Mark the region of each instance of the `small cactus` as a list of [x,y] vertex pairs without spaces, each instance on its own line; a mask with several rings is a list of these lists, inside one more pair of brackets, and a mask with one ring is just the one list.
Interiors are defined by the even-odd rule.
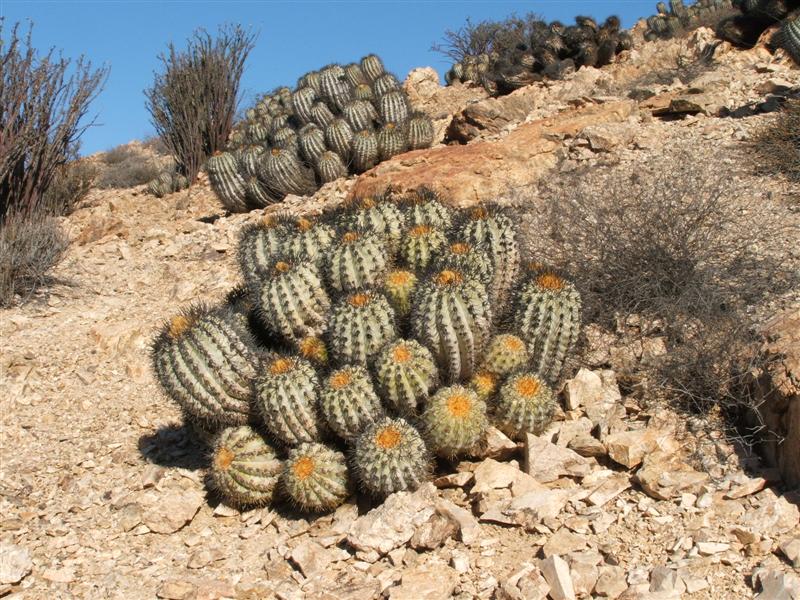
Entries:
[[418,279],[414,272],[403,269],[395,269],[385,274],[381,288],[394,309],[397,316],[403,318],[410,314],[413,294],[417,287]]
[[424,402],[436,384],[438,378],[437,369],[430,351],[414,340],[401,340],[389,344],[382,350],[375,363],[376,380],[382,396],[389,405],[399,414],[409,416],[416,415],[418,406]]
[[373,105],[368,101],[364,100],[354,99],[345,106],[343,112],[344,117],[347,121],[354,131],[369,129],[373,128],[375,122],[379,121],[379,116]]
[[292,96],[292,105],[295,113],[300,120],[304,123],[310,123],[313,119],[311,109],[317,99],[317,93],[312,87],[300,87]]
[[349,292],[363,288],[375,286],[388,268],[388,258],[386,248],[381,238],[376,234],[367,232],[347,231],[340,236],[338,246],[331,251],[328,257],[327,267],[328,281],[335,290],[342,292]]
[[390,122],[385,124],[377,134],[378,150],[378,154],[381,161],[387,160],[396,155],[407,151],[407,137],[402,127],[395,123]]
[[399,209],[392,203],[371,198],[360,198],[353,203],[353,207],[342,221],[342,226],[350,229],[373,232],[384,237],[393,254],[398,247],[403,234],[405,218]]
[[325,129],[325,136],[326,144],[344,160],[349,160],[351,141],[354,135],[353,130],[345,119],[335,118]]
[[408,120],[409,114],[409,109],[408,102],[404,93],[400,90],[395,90],[386,93],[380,97],[379,103],[380,115],[385,122],[391,122],[401,124]]
[[331,430],[344,440],[350,440],[355,438],[367,424],[381,417],[383,412],[380,401],[374,390],[369,374],[362,366],[347,366],[333,372],[326,380],[320,393],[320,406],[321,412]]
[[428,148],[433,144],[435,133],[431,118],[422,113],[413,113],[407,123],[408,141],[409,150],[414,150]]
[[534,373],[521,373],[512,376],[503,384],[496,398],[493,409],[494,420],[498,428],[513,439],[519,439],[526,433],[540,434],[544,431],[551,421],[556,405],[556,401],[552,390],[540,379]]
[[390,92],[400,89],[400,85],[397,79],[391,73],[385,73],[376,79],[372,84],[373,93],[378,99]]
[[274,192],[282,195],[293,194],[301,196],[312,194],[317,188],[312,174],[301,163],[294,152],[279,148],[273,148],[265,154],[260,166],[259,178]]
[[362,58],[360,62],[361,70],[369,82],[373,82],[384,74],[385,74],[385,68],[380,58],[373,53]]
[[498,375],[486,370],[478,370],[469,381],[469,386],[478,396],[482,400],[486,401],[493,397],[498,390],[500,383],[500,379]]
[[335,118],[329,107],[324,102],[318,101],[311,107],[311,115],[314,123],[323,128],[330,124]]
[[401,203],[406,207],[404,212],[410,226],[423,225],[433,227],[445,232],[450,229],[453,219],[453,212],[440,202],[438,195],[430,189],[422,188],[401,199]]
[[322,264],[325,256],[335,237],[334,229],[323,223],[315,222],[311,219],[302,217],[294,220],[290,228],[290,233],[285,242],[285,249],[289,256],[301,260],[306,259],[318,265]]
[[354,98],[360,100],[370,101],[374,99],[374,94],[370,85],[368,84],[360,84],[355,87],[354,94]]
[[294,446],[304,442],[318,441],[322,433],[322,423],[318,411],[318,391],[319,385],[316,373],[309,362],[298,357],[288,356],[274,356],[265,362],[262,372],[256,383],[255,405],[271,435],[281,442],[289,446]]
[[328,333],[332,358],[339,364],[367,365],[383,345],[397,338],[397,332],[394,312],[385,296],[377,292],[362,291],[342,297],[333,307],[329,321]]
[[351,157],[354,170],[358,173],[366,171],[375,166],[379,160],[379,155],[378,138],[374,131],[366,128],[355,133],[351,141]]
[[491,322],[491,311],[484,286],[475,280],[466,278],[462,272],[446,270],[433,275],[430,279],[422,284],[415,295],[411,316],[411,323],[414,337],[427,346],[434,356],[444,379],[451,382],[468,379],[472,376],[476,369],[486,342]]
[[349,495],[349,484],[347,464],[344,454],[323,444],[315,443],[305,443],[291,449],[285,462],[281,479],[282,488],[294,505],[307,512],[322,512],[332,510],[343,503]]
[[153,343],[152,356],[155,373],[162,388],[191,419],[212,425],[241,425],[247,421],[258,363],[255,341],[247,326],[247,318],[225,305],[212,309],[196,306],[175,316],[164,325]]
[[298,143],[301,154],[306,161],[311,164],[315,164],[326,150],[324,131],[314,124],[310,123],[302,128],[298,134]]
[[347,169],[339,154],[329,151],[324,151],[317,160],[315,165],[315,169],[319,177],[321,183],[328,183],[347,176]]
[[450,459],[465,453],[476,446],[482,441],[489,424],[486,411],[486,405],[475,392],[460,385],[441,388],[428,401],[426,410],[422,416],[426,439],[435,454]]
[[360,483],[365,490],[375,495],[384,496],[399,491],[414,490],[428,478],[431,471],[431,461],[425,444],[419,433],[403,419],[393,419],[387,417],[372,423],[361,433],[356,442],[353,461]]
[[405,238],[400,245],[400,257],[409,268],[416,271],[424,270],[433,259],[434,255],[438,253],[448,242],[442,230],[426,225],[417,225],[408,230]]
[[481,368],[480,369],[504,377],[528,364],[529,356],[527,348],[523,340],[514,334],[499,334],[492,338],[488,345]]
[[483,249],[472,244],[461,242],[453,242],[444,246],[433,262],[433,268],[439,271],[449,269],[468,273],[487,287],[492,284],[494,273],[491,261]]
[[213,445],[210,470],[211,487],[221,496],[225,503],[235,507],[249,507],[266,505],[272,501],[283,465],[276,455],[275,449],[270,446],[259,433],[248,426],[228,427],[220,432]]
[[246,199],[245,182],[240,172],[240,166],[238,161],[232,153],[218,153],[207,160],[206,167],[212,188],[223,205],[223,207],[231,212],[245,212],[248,208]]
[[780,46],[788,53],[797,65],[800,65],[800,15],[793,18],[787,18],[781,27],[778,37]]

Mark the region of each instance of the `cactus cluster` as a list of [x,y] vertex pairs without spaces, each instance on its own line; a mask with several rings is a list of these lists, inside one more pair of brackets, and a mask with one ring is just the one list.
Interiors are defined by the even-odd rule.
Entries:
[[444,77],[449,85],[457,81],[482,86],[492,95],[503,95],[542,79],[559,79],[582,66],[601,67],[611,63],[619,52],[631,49],[633,44],[630,33],[620,28],[620,19],[613,15],[600,25],[591,17],[577,16],[574,25],[565,25],[559,21],[547,22],[537,19],[512,19],[495,27],[485,53],[466,56],[454,64]]
[[800,65],[800,25],[798,11],[800,7],[800,0],[731,0],[736,13],[718,22],[716,33],[718,37],[740,47],[748,48],[753,47],[768,28],[781,24],[771,41],[772,47],[782,47]]
[[166,170],[161,172],[152,180],[146,184],[146,191],[152,195],[161,198],[172,193],[183,190],[189,187],[189,180],[184,176],[174,171]]
[[736,0],[697,0],[692,4],[686,5],[683,0],[658,1],[656,8],[656,13],[646,19],[647,28],[644,33],[644,40],[649,41],[660,39],[669,39],[702,26],[715,27],[719,22],[733,14],[733,5]]
[[[216,432],[209,481],[222,499],[237,506],[262,505],[283,497],[305,511],[329,511],[356,489],[378,496],[415,488],[433,472],[435,457],[451,461],[479,450],[491,423],[515,438],[546,428],[556,408],[553,390],[580,329],[580,298],[571,283],[540,266],[521,268],[514,224],[498,210],[484,207],[453,211],[434,191],[422,189],[402,194],[390,191],[380,196],[356,199],[320,218],[280,216],[266,218],[242,228],[239,245],[239,265],[244,282],[220,307],[194,306],[166,322],[153,344],[152,361],[161,387],[181,408],[188,423]],[[334,99],[345,93],[335,80],[320,83]],[[350,76],[378,71],[379,64],[369,62]]]
[[208,160],[207,168],[212,186],[224,207],[232,212],[243,212],[279,201],[288,194],[310,195],[322,185],[350,174],[364,172],[380,162],[405,151],[429,147],[433,143],[434,131],[431,119],[423,113],[414,112],[396,77],[386,71],[380,58],[373,54],[347,65],[332,64],[301,76],[294,89],[282,87],[262,97],[231,132],[226,151]]

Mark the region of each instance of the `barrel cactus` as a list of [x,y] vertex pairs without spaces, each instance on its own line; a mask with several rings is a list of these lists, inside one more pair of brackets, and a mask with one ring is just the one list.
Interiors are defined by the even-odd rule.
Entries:
[[350,489],[347,464],[344,454],[321,443],[304,443],[291,450],[285,462],[281,478],[282,488],[292,503],[302,510],[309,512],[325,512],[334,509],[345,501],[349,495]]
[[546,383],[534,374],[527,372],[523,372],[509,378],[500,389],[493,406],[493,418],[497,427],[513,439],[519,439],[526,433],[541,434],[550,423],[556,406],[556,401],[553,393]]
[[460,385],[441,388],[430,398],[422,418],[427,440],[433,452],[446,458],[454,458],[476,447],[483,439],[489,424],[485,402],[473,391]]
[[374,390],[369,373],[361,366],[346,366],[331,373],[324,383],[320,394],[320,406],[321,412],[331,430],[340,437],[346,440],[354,439],[367,424],[382,416],[383,411],[380,400]]
[[398,414],[410,416],[416,414],[418,406],[425,401],[438,380],[438,372],[432,356],[429,350],[414,340],[399,340],[384,347],[375,363],[376,379],[383,398]]

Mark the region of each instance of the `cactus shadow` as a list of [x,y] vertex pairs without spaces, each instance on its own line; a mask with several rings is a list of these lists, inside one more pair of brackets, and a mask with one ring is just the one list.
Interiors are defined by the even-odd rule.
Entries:
[[209,465],[210,447],[198,437],[191,427],[182,423],[173,423],[159,427],[155,432],[142,435],[138,441],[138,448],[141,455],[147,461],[160,466],[172,468],[183,468],[189,470],[197,470],[206,469]]

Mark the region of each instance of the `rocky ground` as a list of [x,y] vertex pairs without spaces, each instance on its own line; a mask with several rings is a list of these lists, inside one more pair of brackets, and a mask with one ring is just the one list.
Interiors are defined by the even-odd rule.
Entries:
[[[515,445],[495,430],[485,457],[441,467],[435,480],[414,493],[394,494],[382,506],[348,503],[328,517],[308,518],[281,507],[239,513],[208,498],[203,483],[204,448],[181,425],[178,410],[162,396],[149,373],[148,343],[161,320],[192,300],[217,301],[238,282],[234,253],[239,227],[260,214],[224,215],[206,185],[157,201],[141,189],[92,192],[85,205],[64,221],[73,241],[50,289],[22,307],[0,312],[0,428],[0,596],[7,598],[135,598],[426,599],[714,598],[759,598],[763,600],[800,597],[800,495],[782,487],[777,474],[726,441],[721,431],[622,393],[606,360],[595,360],[564,385],[562,414],[546,433]],[[688,42],[652,43],[606,71],[584,69],[567,81],[527,88],[505,98],[487,100],[482,93],[462,88],[439,89],[427,71],[416,71],[408,81],[414,101],[437,117],[440,134],[457,143],[404,155],[357,179],[327,185],[312,199],[289,198],[283,208],[311,211],[341,200],[347,193],[393,183],[402,187],[435,180],[461,205],[484,199],[508,199],[546,175],[581,164],[616,162],[634,155],[657,158],[662,148],[688,140],[707,147],[710,157],[734,151],[762,120],[777,96],[798,93],[800,71],[760,48],[745,53],[718,48],[717,64],[686,84],[670,68],[681,53],[696,51],[707,33],[699,32]],[[754,198],[796,216],[797,194],[786,182],[749,175]],[[664,351],[655,339],[638,351],[640,356]]]

